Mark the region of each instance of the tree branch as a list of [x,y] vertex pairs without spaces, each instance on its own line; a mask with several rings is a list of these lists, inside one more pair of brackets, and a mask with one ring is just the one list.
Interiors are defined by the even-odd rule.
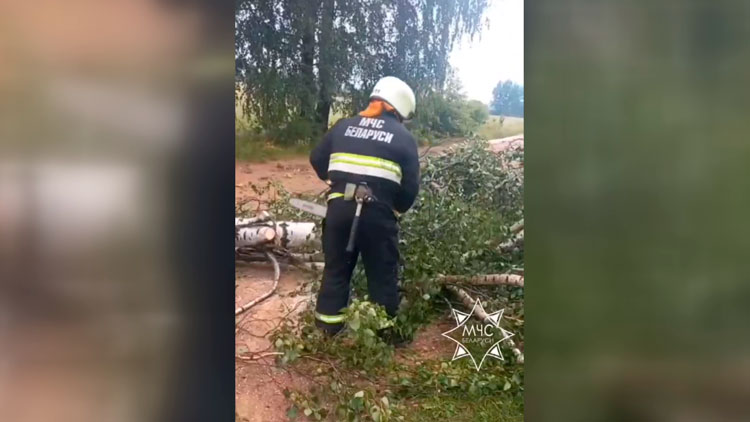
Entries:
[[439,276],[437,280],[440,283],[447,284],[464,283],[474,285],[507,285],[520,287],[524,287],[524,276],[516,274],[489,274],[487,275],[466,276],[454,275],[447,275]]

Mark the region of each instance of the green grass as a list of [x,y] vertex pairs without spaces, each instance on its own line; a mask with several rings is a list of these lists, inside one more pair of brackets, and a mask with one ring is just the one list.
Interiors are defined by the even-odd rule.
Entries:
[[523,401],[520,397],[514,399],[506,396],[494,395],[476,399],[434,396],[424,400],[408,403],[404,421],[411,422],[432,422],[439,421],[462,422],[523,422]]
[[488,120],[479,128],[478,133],[479,136],[485,139],[497,139],[524,133],[524,119],[518,117],[490,116]]
[[264,139],[261,135],[256,135],[246,132],[237,132],[235,138],[235,158],[239,160],[253,162],[261,162],[292,157],[304,156],[309,154],[313,146],[308,144],[300,144],[285,146],[276,145]]
[[[286,158],[304,156],[309,154],[314,145],[306,144],[281,145],[271,142],[262,135],[253,133],[251,129],[252,122],[252,118],[245,115],[240,106],[236,103],[235,159],[243,161],[256,162],[263,162],[271,160],[277,160]],[[332,108],[329,120],[329,126],[333,125],[339,118],[348,117],[341,113],[336,113]]]

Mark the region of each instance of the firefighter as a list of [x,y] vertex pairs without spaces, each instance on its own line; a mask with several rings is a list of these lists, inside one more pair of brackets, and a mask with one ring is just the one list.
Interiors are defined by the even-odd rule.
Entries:
[[[315,314],[317,326],[332,335],[340,331],[344,324],[343,309],[348,305],[351,275],[361,253],[367,279],[369,299],[383,306],[390,317],[395,317],[399,304],[397,279],[399,259],[397,218],[395,212],[404,213],[413,205],[419,190],[419,164],[416,141],[402,123],[414,114],[416,104],[414,92],[406,83],[396,77],[388,76],[379,80],[372,90],[368,107],[357,116],[341,120],[335,124],[311,152],[310,161],[319,178],[330,181],[331,190],[328,196],[328,205],[323,227],[323,248],[325,256],[325,266],[321,288],[318,295]],[[357,204],[344,196],[347,183],[358,185],[363,183],[371,190],[374,200],[365,204],[362,208],[353,251],[349,253],[346,249]]]

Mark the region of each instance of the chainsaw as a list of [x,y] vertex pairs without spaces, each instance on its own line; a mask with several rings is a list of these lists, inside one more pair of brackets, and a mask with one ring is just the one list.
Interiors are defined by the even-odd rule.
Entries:
[[[358,184],[347,183],[344,194],[344,200],[353,200],[357,203],[356,207],[346,251],[350,253],[354,252],[354,245],[356,238],[360,215],[363,205],[377,200],[365,182]],[[313,202],[296,198],[292,198],[289,203],[296,208],[320,217],[326,218],[327,207]]]
[[327,207],[313,202],[295,198],[290,199],[290,204],[296,208],[314,215],[325,218],[327,209]]

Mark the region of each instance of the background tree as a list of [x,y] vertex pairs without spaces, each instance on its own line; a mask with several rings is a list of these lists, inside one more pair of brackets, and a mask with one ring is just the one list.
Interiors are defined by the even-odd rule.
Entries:
[[266,133],[272,138],[290,141],[315,138],[328,128],[328,117],[333,107],[351,114],[364,107],[370,89],[379,78],[385,75],[397,76],[413,86],[419,102],[432,95],[446,91],[446,83],[450,70],[448,56],[456,40],[465,35],[472,37],[480,31],[488,0],[324,0],[317,2],[302,0],[240,0],[237,4],[235,26],[236,80],[239,100],[254,129]]
[[488,106],[480,101],[476,100],[472,100],[467,102],[467,108],[470,119],[477,123],[477,127],[482,124],[488,119],[489,115],[489,110]]
[[500,115],[518,117],[523,117],[524,111],[524,87],[509,80],[507,81],[500,81],[493,90],[493,100],[490,107],[493,114]]

